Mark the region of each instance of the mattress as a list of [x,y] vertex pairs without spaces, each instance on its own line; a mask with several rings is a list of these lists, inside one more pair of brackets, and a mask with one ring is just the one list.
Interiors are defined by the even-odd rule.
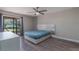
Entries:
[[41,30],[37,30],[35,31],[31,31],[25,32],[24,36],[25,35],[26,35],[34,39],[39,39],[50,34],[50,32],[48,31]]

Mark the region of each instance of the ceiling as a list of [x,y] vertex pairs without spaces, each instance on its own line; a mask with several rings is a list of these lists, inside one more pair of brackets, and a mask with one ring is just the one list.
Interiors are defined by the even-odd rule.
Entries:
[[[33,7],[0,7],[0,10],[11,12],[21,14],[25,15],[34,16],[34,14],[35,10],[34,12]],[[53,13],[61,11],[72,8],[70,7],[40,7],[39,10],[47,9],[49,11],[45,12],[45,14],[49,13]],[[29,13],[32,12],[33,12],[33,13]]]

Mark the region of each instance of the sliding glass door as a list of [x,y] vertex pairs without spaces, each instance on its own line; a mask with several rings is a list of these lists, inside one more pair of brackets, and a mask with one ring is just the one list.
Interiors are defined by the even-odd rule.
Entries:
[[4,31],[9,31],[13,32],[13,25],[14,27],[13,23],[13,19],[11,18],[4,18]]
[[22,20],[23,19],[18,18],[6,17],[4,15],[3,20],[3,27],[4,31],[8,31],[13,32],[19,35],[23,32],[21,32],[22,28],[21,29],[22,26],[22,22],[21,24]]

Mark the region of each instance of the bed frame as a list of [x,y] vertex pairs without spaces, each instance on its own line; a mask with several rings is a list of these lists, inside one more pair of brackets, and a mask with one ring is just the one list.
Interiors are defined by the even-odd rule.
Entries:
[[24,34],[24,38],[31,42],[35,44],[37,44],[45,40],[51,36],[52,35],[48,35],[43,37],[39,39],[34,39],[25,35]]
[[39,39],[34,39],[24,34],[24,38],[30,41],[35,44],[37,44],[45,40],[50,37],[51,37],[52,32],[55,33],[55,25],[51,24],[53,25],[40,24],[42,25],[37,25],[37,29],[40,30],[45,30],[50,31],[51,34],[50,34]]

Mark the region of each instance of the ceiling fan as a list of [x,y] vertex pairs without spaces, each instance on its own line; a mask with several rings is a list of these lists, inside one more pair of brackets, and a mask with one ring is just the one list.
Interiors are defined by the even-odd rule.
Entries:
[[[46,9],[42,10],[40,10],[40,7],[36,7],[32,9],[34,10],[34,15],[40,15],[38,14],[44,15],[46,11],[47,13],[47,10]],[[33,13],[33,12],[29,12],[32,13]]]

